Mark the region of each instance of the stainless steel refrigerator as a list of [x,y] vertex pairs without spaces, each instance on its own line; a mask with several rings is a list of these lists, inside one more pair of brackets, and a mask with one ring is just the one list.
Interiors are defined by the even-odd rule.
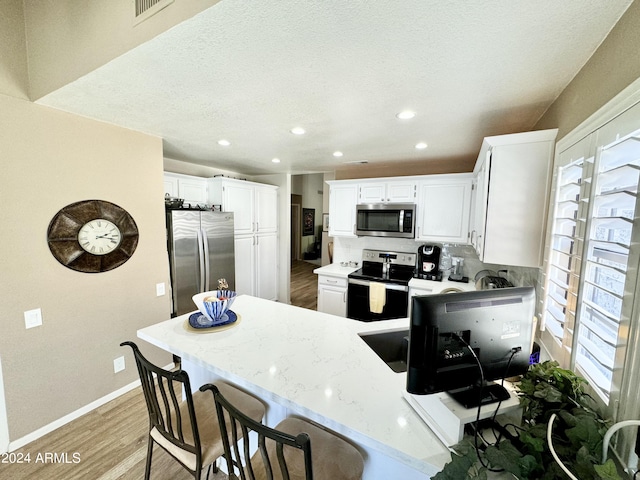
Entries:
[[196,307],[192,300],[193,294],[218,289],[218,279],[226,279],[230,290],[235,290],[234,227],[233,212],[218,212],[194,210],[167,210],[167,233],[172,295],[172,317],[196,310]]

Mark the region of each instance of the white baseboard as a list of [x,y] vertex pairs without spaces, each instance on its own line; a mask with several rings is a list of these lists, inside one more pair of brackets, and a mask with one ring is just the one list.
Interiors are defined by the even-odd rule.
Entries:
[[2,371],[2,363],[0,357],[0,453],[8,453],[9,444],[8,419],[7,419],[5,403],[4,387]]
[[[78,418],[132,390],[141,385],[139,379],[107,395],[102,397],[79,409],[64,416],[59,419],[32,432],[14,441],[9,442],[8,446],[0,445],[0,453],[12,452],[20,448],[65,425]],[[169,370],[175,367],[172,363],[162,368]],[[3,448],[1,447],[6,447],[6,452]]]

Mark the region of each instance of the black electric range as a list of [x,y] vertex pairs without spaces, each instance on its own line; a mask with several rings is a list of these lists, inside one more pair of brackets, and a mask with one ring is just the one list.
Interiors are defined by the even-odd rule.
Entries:
[[[408,285],[414,274],[417,254],[413,253],[395,252],[372,250],[363,250],[363,256],[362,267],[348,275],[347,310],[347,317],[363,321],[372,321],[408,317]],[[384,305],[381,312],[371,308],[371,282],[384,284]]]

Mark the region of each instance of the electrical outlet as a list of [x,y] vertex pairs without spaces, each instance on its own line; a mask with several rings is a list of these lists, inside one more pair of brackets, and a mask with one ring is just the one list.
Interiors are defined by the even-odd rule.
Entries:
[[164,296],[165,294],[165,282],[156,284],[156,294],[159,298],[159,296]]
[[125,368],[125,360],[124,356],[122,356],[115,359],[114,360],[113,365],[114,363],[114,373],[117,373],[124,370]]
[[31,310],[24,312],[25,328],[28,329],[42,325],[42,313],[40,308]]

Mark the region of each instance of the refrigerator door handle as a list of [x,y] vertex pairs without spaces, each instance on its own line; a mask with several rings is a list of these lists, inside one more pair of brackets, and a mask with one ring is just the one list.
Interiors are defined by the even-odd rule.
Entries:
[[211,286],[210,285],[210,260],[208,238],[207,233],[205,229],[201,229],[202,248],[204,253],[203,257],[203,261],[201,261],[201,269],[203,277],[203,291],[209,291]]
[[198,289],[199,293],[206,291],[205,286],[205,260],[204,256],[205,254],[203,233],[200,228],[197,232],[198,253],[199,267],[199,272],[198,278],[199,280],[198,285]]

